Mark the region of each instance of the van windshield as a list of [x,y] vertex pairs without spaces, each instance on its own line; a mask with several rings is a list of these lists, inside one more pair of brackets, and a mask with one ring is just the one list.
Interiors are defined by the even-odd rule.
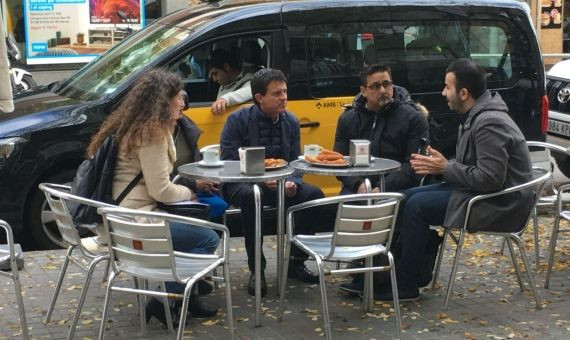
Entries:
[[57,94],[70,98],[85,101],[92,101],[113,93],[124,83],[143,67],[154,61],[167,51],[177,45],[189,36],[190,31],[182,28],[155,24],[139,32],[111,50],[98,59],[90,63],[72,76],[56,90]]

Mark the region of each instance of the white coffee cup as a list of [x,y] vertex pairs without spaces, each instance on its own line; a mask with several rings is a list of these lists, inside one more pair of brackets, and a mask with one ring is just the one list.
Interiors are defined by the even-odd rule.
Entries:
[[203,151],[203,162],[206,163],[217,163],[220,161],[220,157],[219,150],[217,149],[207,149]]
[[304,156],[309,156],[314,157],[318,156],[321,150],[321,147],[318,145],[314,144],[310,144],[308,145],[304,145]]

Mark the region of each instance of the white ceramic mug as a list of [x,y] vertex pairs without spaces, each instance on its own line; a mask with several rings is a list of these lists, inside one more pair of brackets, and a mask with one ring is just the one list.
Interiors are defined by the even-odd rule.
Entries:
[[314,144],[310,144],[308,145],[304,145],[304,156],[310,156],[314,157],[318,156],[321,150],[321,147],[318,145]]
[[217,149],[208,149],[203,151],[203,159],[204,163],[218,163],[220,160],[219,150]]

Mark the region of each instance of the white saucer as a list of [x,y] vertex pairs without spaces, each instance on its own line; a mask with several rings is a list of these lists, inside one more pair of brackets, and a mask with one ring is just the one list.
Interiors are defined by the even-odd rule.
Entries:
[[224,166],[225,162],[224,161],[220,161],[213,163],[207,163],[202,160],[198,162],[198,166],[211,168],[220,167]]

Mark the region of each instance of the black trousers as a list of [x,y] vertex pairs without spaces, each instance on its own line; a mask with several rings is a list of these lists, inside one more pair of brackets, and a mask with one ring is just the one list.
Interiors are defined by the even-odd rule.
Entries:
[[[228,183],[223,185],[223,196],[225,200],[233,206],[241,208],[241,221],[245,239],[245,243],[248,260],[248,266],[251,272],[255,272],[255,207],[253,185],[244,183]],[[318,227],[319,222],[314,218],[319,215],[318,208],[310,208],[299,212],[295,214],[295,234],[305,234],[310,235],[314,234]],[[291,206],[312,200],[325,197],[321,189],[308,184],[304,183],[297,187],[297,192],[295,196],[290,198],[285,195],[285,209]],[[262,206],[267,205],[275,205],[277,201],[277,193],[261,184],[260,189]],[[303,259],[307,258],[306,254],[296,247],[292,245],[291,252],[291,256]],[[262,250],[261,257],[261,269],[264,270],[266,266],[266,260]]]

